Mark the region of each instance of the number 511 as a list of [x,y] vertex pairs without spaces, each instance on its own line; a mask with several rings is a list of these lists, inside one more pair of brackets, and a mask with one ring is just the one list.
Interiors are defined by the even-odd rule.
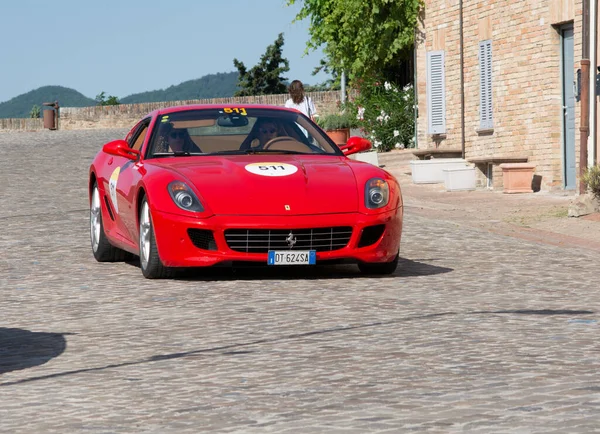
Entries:
[[245,108],[239,108],[235,107],[237,108],[224,108],[224,112],[227,113],[235,113],[233,112],[240,114],[244,116],[247,116],[247,113]]

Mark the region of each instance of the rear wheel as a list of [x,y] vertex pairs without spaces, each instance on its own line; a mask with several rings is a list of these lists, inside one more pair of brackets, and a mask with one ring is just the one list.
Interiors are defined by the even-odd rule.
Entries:
[[92,196],[90,206],[90,235],[93,254],[96,260],[100,262],[115,262],[128,260],[132,258],[131,254],[111,245],[106,236],[104,230],[101,207],[101,199],[97,183],[93,184]]
[[140,264],[142,272],[145,277],[150,279],[171,277],[174,273],[173,269],[164,266],[161,261],[157,250],[149,205],[146,198],[144,197],[141,204],[139,220],[139,242]]
[[393,274],[397,267],[399,259],[399,252],[391,262],[383,263],[359,263],[358,266],[359,270],[364,274],[383,275]]

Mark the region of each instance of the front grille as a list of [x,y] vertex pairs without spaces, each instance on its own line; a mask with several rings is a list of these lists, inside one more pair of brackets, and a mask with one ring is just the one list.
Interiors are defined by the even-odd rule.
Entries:
[[208,250],[217,250],[216,245],[212,231],[208,230],[200,229],[195,229],[189,228],[187,231],[191,241],[196,247],[201,249]]
[[275,230],[269,229],[229,229],[225,231],[225,238],[230,249],[241,252],[252,253],[265,253],[271,250],[315,250],[319,252],[336,250],[344,248],[348,243],[352,234],[352,227],[335,227],[308,229],[287,229],[283,230],[279,229]]

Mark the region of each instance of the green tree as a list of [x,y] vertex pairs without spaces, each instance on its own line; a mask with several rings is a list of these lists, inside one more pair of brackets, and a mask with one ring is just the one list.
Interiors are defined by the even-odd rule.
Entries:
[[298,3],[303,4],[295,20],[310,19],[309,33],[311,37],[307,43],[307,51],[316,49],[322,46],[328,68],[337,75],[337,71],[346,70],[350,79],[359,77],[380,75],[397,69],[400,62],[410,59],[414,42],[415,33],[420,13],[424,5],[423,0],[287,0],[288,6]]
[[34,104],[30,112],[30,118],[36,118],[34,119],[40,118],[41,113],[41,109],[40,106]]
[[243,63],[234,58],[233,62],[239,73],[238,82],[238,86],[241,90],[236,91],[235,96],[241,96],[262,95],[287,93],[286,83],[287,79],[281,75],[289,70],[289,61],[282,56],[282,47],[284,44],[284,38],[282,33],[280,33],[274,43],[268,46],[265,53],[261,56],[260,63],[248,70]]
[[103,91],[95,97],[96,104],[102,106],[118,105],[120,104],[117,97],[109,95],[108,97],[106,96],[104,91]]

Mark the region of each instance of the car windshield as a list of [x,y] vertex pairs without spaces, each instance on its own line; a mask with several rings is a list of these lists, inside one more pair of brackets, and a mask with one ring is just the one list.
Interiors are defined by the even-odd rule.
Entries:
[[315,154],[344,155],[336,145],[311,121],[300,113],[272,108],[227,107],[223,108],[192,109],[159,115],[145,158],[150,158],[187,155],[227,155],[263,153]]

